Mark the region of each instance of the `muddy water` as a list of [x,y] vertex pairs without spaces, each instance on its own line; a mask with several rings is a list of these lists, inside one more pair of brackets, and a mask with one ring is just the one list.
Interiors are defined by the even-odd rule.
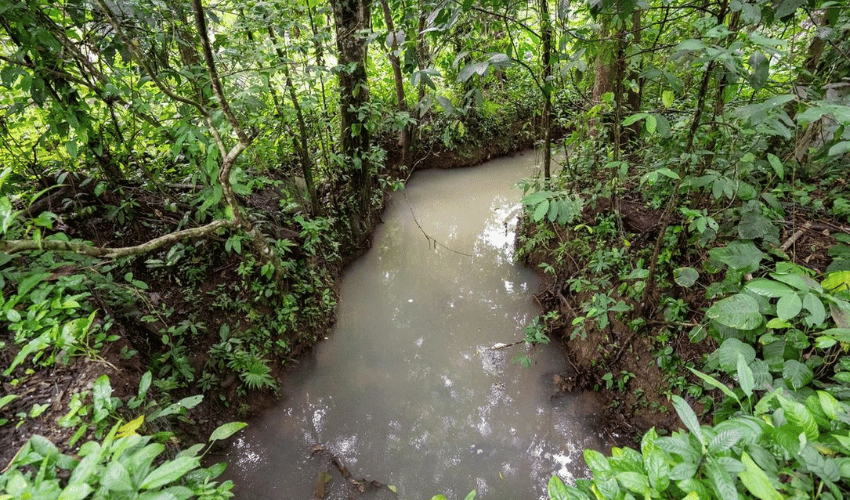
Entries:
[[[327,460],[310,453],[319,444],[341,459],[354,477],[375,480],[394,487],[401,499],[426,500],[441,492],[451,499],[462,499],[475,488],[479,499],[546,499],[545,484],[553,473],[568,481],[587,475],[581,449],[605,447],[595,423],[599,409],[587,395],[553,397],[552,375],[569,370],[557,348],[548,346],[527,349],[522,345],[497,350],[492,347],[524,338],[523,327],[540,312],[532,297],[540,282],[532,272],[512,263],[514,232],[521,193],[511,185],[535,172],[533,152],[470,169],[417,173],[403,193],[396,193],[375,236],[373,248],[350,268],[343,279],[337,328],[285,382],[282,402],[250,425],[228,450],[229,473],[239,485],[238,499],[310,499],[318,473],[328,471],[334,479],[327,485],[326,498],[348,499],[344,480]],[[531,358],[530,368],[514,361],[517,354]],[[389,496],[386,489],[376,497]]]

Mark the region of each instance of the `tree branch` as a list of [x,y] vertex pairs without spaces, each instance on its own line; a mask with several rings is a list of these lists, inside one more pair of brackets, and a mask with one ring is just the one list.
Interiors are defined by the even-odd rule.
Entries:
[[142,255],[153,251],[167,244],[175,243],[184,239],[205,236],[212,233],[221,228],[233,228],[236,224],[234,220],[217,220],[209,224],[194,228],[186,229],[165,235],[148,241],[139,245],[127,247],[99,247],[84,243],[53,240],[0,240],[0,251],[10,254],[28,251],[50,251],[69,252],[101,258],[115,258],[134,255]]

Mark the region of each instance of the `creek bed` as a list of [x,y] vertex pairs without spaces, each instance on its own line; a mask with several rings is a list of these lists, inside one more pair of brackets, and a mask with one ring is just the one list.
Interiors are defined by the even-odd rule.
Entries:
[[[238,499],[305,499],[321,495],[328,499],[348,499],[347,484],[329,458],[337,457],[354,478],[367,478],[390,486],[401,499],[426,500],[441,492],[450,500],[463,498],[475,488],[479,499],[545,499],[548,477],[557,473],[566,483],[588,474],[582,455],[583,448],[607,449],[597,423],[602,410],[590,394],[554,397],[553,376],[569,371],[562,353],[554,346],[496,348],[524,338],[523,328],[540,312],[532,297],[541,283],[534,272],[513,262],[515,226],[520,210],[521,191],[512,185],[536,172],[534,152],[527,152],[470,169],[419,171],[403,192],[395,193],[375,234],[373,248],[350,267],[343,278],[337,324],[329,339],[322,343],[287,376],[281,403],[250,423],[227,450],[228,475],[236,481]],[[371,498],[393,497],[388,487],[371,494]],[[515,360],[525,356],[530,366]]]

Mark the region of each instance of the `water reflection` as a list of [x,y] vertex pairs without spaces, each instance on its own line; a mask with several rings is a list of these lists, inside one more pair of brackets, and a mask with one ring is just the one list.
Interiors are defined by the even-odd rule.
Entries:
[[[552,375],[566,369],[562,355],[553,348],[526,349],[522,345],[496,350],[493,345],[522,339],[524,326],[539,312],[530,297],[540,284],[532,272],[512,264],[513,242],[520,193],[509,186],[533,172],[532,154],[461,171],[420,172],[403,195],[395,196],[375,237],[375,248],[350,268],[344,280],[336,332],[285,381],[283,403],[252,423],[228,451],[240,498],[309,499],[318,473],[329,470],[328,464],[310,453],[318,444],[340,458],[355,477],[374,479],[395,486],[401,499],[427,499],[439,492],[458,499],[475,487],[481,499],[546,499],[545,484],[555,472],[567,481],[586,473],[580,451],[586,447],[603,447],[586,404],[579,398],[552,398]],[[344,482],[336,473],[325,498],[347,499]],[[518,354],[532,358],[531,369],[512,362]]]

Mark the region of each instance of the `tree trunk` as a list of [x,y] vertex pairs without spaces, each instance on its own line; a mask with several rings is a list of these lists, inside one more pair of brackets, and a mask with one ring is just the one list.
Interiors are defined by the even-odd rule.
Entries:
[[358,240],[363,238],[370,218],[372,189],[371,163],[369,158],[370,146],[370,134],[367,125],[369,118],[360,116],[361,110],[370,100],[366,69],[367,43],[362,33],[370,29],[371,0],[333,0],[333,7],[336,30],[336,41],[338,52],[338,63],[341,68],[337,73],[339,83],[340,101],[341,150],[347,168],[355,171],[355,191],[360,201],[355,220],[351,220],[353,235]]
[[[385,22],[389,33],[391,37],[390,52],[388,56],[393,70],[394,79],[398,111],[402,113],[408,111],[404,88],[404,84],[399,56],[397,54],[399,49],[398,38],[394,25],[391,12],[387,0],[380,0]],[[402,166],[409,167],[410,160],[409,156],[410,140],[411,131],[409,126],[405,125],[401,132],[400,143],[402,158]]]
[[544,130],[543,165],[545,186],[548,188],[551,178],[551,156],[552,126],[551,122],[552,114],[552,87],[551,83],[552,71],[551,57],[552,47],[552,29],[548,3],[548,0],[539,0],[542,48],[541,61],[543,70],[542,75],[542,85],[544,96],[542,123]]

